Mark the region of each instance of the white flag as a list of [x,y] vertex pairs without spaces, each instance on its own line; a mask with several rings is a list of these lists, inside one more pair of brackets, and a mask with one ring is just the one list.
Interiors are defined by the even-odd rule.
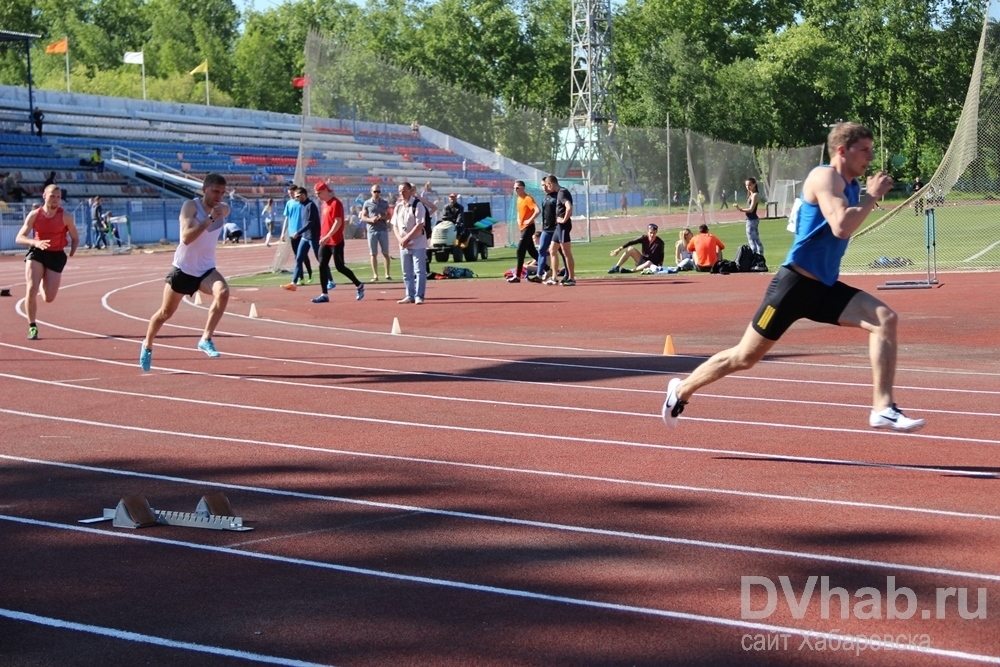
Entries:
[[129,64],[144,64],[144,54],[141,50],[140,52],[126,52],[124,55],[124,63]]

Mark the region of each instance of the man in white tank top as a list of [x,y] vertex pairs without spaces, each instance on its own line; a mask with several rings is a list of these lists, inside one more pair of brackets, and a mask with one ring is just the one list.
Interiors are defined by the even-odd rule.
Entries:
[[204,177],[202,197],[184,202],[180,214],[180,241],[174,255],[173,268],[166,278],[161,308],[151,317],[140,354],[140,366],[145,372],[151,369],[152,343],[159,330],[172,317],[184,295],[190,296],[200,291],[213,297],[204,331],[197,348],[212,358],[220,356],[212,341],[212,335],[225,311],[229,296],[229,285],[215,267],[215,253],[221,230],[230,211],[229,205],[223,202],[226,192],[226,182],[223,176],[213,173]]

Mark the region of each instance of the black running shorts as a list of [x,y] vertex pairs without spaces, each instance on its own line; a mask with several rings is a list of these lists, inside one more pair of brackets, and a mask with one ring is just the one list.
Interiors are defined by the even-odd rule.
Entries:
[[177,267],[173,267],[171,271],[166,277],[166,281],[174,292],[190,296],[198,291],[203,280],[216,270],[214,267],[199,277],[186,274]]
[[829,287],[818,281],[804,276],[783,265],[771,281],[760,307],[752,320],[753,329],[768,340],[777,341],[796,320],[804,318],[821,323],[838,324],[841,315],[851,300],[860,290],[838,281]]
[[564,224],[557,224],[555,233],[552,240],[556,243],[571,243],[570,233],[572,229],[572,223],[571,221]]
[[42,264],[48,270],[61,274],[67,262],[67,255],[63,250],[53,251],[43,250],[33,247],[28,250],[25,257],[25,261],[36,261]]

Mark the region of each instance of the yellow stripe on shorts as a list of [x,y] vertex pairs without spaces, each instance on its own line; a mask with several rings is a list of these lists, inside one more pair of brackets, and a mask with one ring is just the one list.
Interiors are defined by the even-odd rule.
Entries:
[[766,330],[768,325],[773,317],[776,311],[774,307],[770,305],[768,305],[757,322],[757,326],[762,330]]

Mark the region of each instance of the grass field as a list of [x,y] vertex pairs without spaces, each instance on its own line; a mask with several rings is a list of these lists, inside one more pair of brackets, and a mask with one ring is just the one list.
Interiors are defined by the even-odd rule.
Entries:
[[[940,270],[976,270],[1000,268],[1000,204],[949,205],[935,210],[937,263]],[[906,208],[874,231],[852,240],[842,266],[844,272],[923,271],[926,266],[927,249],[925,217]],[[639,235],[634,233],[596,238],[589,243],[575,242],[573,246],[577,277],[585,278],[629,279],[630,275],[608,275],[607,271],[614,262],[608,253],[622,243]],[[761,220],[759,229],[769,267],[773,270],[783,262],[793,240],[793,235],[786,231],[786,218]],[[459,265],[471,268],[480,279],[497,279],[516,266],[515,248],[497,247],[490,250],[489,259]],[[712,231],[727,247],[726,257],[732,259],[740,245],[746,243],[744,223],[737,222],[712,225]],[[232,280],[237,286],[257,286],[278,285],[288,280],[288,274],[261,273]],[[881,257],[910,259],[914,264],[899,268],[870,266]],[[678,230],[661,228],[661,235],[666,243],[668,261],[671,257]],[[365,262],[348,265],[363,279],[371,272]],[[886,215],[889,211],[873,211],[866,222],[866,226]],[[445,264],[434,262],[431,269],[439,272]]]
[[[607,271],[616,260],[608,254],[624,241],[634,239],[640,233],[635,233],[602,237],[587,243],[578,242],[572,244],[576,267],[576,273],[579,278],[605,277],[609,279],[628,279],[628,275],[620,276],[608,275]],[[507,270],[516,267],[516,249],[508,247],[490,248],[489,259],[462,263],[456,265],[471,268],[478,278],[497,279],[502,277]],[[792,241],[792,235],[785,230],[786,220],[782,219],[762,220],[760,226],[761,237],[765,247],[767,257],[777,266],[785,257]],[[715,224],[711,231],[726,244],[728,258],[734,257],[737,248],[746,242],[744,223]],[[288,281],[288,274],[261,273],[255,275],[234,278],[231,283],[237,286],[259,286],[278,285]],[[666,243],[668,259],[672,259],[674,243],[677,239],[677,230],[670,229],[663,232],[663,238]],[[362,280],[371,273],[367,262],[348,264]],[[434,262],[431,270],[439,272],[445,264]],[[337,273],[334,279],[340,281]]]
[[[1000,265],[1000,203],[970,203],[963,205],[948,204],[935,209],[936,250],[938,268],[944,270],[968,270],[997,269]],[[882,257],[894,258],[899,257],[911,260],[916,268],[926,267],[927,255],[927,223],[924,215],[919,215],[910,209],[903,209],[872,232],[854,238],[843,261],[844,271],[861,270],[873,270],[870,264]]]

